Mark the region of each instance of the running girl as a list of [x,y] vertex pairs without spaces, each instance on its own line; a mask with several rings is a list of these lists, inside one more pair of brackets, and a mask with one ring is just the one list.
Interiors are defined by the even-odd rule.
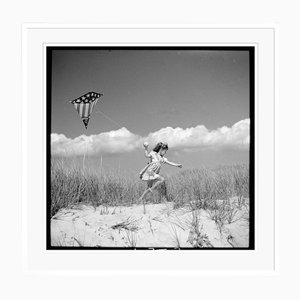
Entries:
[[159,174],[162,164],[166,164],[177,167],[182,168],[183,165],[168,161],[164,156],[168,149],[168,144],[160,142],[153,149],[149,154],[148,151],[148,145],[144,143],[145,153],[146,157],[150,158],[150,162],[140,173],[140,177],[142,180],[147,182],[147,188],[144,192],[139,199],[139,201],[144,203],[144,199],[147,194],[152,192],[156,188],[166,180]]

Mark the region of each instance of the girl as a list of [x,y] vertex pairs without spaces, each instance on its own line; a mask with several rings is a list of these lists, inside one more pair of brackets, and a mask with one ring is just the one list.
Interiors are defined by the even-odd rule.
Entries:
[[[143,201],[146,195],[153,192],[153,190],[163,183],[164,183],[165,179],[159,174],[162,164],[166,164],[177,167],[182,168],[182,165],[168,161],[164,156],[168,149],[167,143],[159,142],[153,149],[149,154],[147,150],[149,145],[144,144],[145,152],[146,157],[150,158],[150,162],[146,166],[140,173],[140,178],[147,183],[148,188],[144,192],[139,199],[140,202]],[[145,209],[145,204],[144,207]]]

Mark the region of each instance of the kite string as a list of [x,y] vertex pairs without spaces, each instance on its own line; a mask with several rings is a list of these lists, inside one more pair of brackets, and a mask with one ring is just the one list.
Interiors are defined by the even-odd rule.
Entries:
[[116,124],[117,125],[121,127],[124,127],[122,125],[115,121],[105,114],[99,110],[99,111],[94,112],[96,113],[100,113],[101,114],[109,120]]

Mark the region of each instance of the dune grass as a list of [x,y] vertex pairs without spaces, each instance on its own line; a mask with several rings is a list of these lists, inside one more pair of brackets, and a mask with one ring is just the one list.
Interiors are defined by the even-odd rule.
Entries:
[[[185,206],[190,206],[191,210],[202,209],[206,209],[211,211],[212,218],[218,220],[218,224],[223,223],[222,218],[230,222],[234,222],[236,215],[236,209],[246,205],[249,198],[249,169],[247,165],[233,165],[229,166],[220,166],[213,168],[197,168],[182,171],[172,176],[165,176],[166,182],[151,197],[148,201],[155,203],[160,203],[163,201],[173,201],[175,209]],[[68,208],[80,204],[85,204],[94,206],[95,208],[101,205],[109,207],[116,206],[131,206],[136,203],[146,186],[137,176],[125,176],[118,173],[96,172],[89,168],[83,168],[82,166],[65,162],[64,160],[52,159],[51,164],[51,203],[51,217],[55,215],[61,208]],[[236,206],[230,206],[230,200],[235,197],[237,199]],[[219,200],[224,200],[220,206]],[[107,213],[103,210],[103,214]]]

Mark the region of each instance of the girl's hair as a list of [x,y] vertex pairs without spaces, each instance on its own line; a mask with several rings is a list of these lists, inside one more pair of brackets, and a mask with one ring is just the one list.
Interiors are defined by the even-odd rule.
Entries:
[[161,149],[165,149],[168,150],[168,146],[167,143],[165,143],[159,142],[153,149],[153,151],[158,153]]

